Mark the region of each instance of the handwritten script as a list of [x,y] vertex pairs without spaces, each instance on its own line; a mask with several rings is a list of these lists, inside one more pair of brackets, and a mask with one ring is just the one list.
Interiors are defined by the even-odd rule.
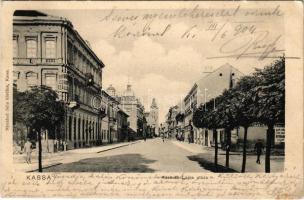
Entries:
[[208,59],[223,58],[233,58],[237,59],[246,58],[256,58],[260,60],[267,58],[274,58],[283,54],[284,50],[282,46],[283,34],[279,31],[281,27],[274,28],[269,26],[276,20],[283,21],[284,14],[280,7],[275,5],[268,8],[252,9],[244,8],[240,5],[236,5],[228,9],[204,9],[199,7],[199,5],[194,5],[193,8],[188,8],[160,10],[121,10],[114,8],[104,13],[98,22],[111,24],[111,33],[109,36],[116,40],[129,39],[133,40],[145,36],[155,39],[173,40],[177,42],[182,41],[196,41],[202,45],[213,49],[217,49],[216,55],[209,56]]
[[[210,198],[217,197],[228,197],[232,198],[237,197],[257,198],[262,196],[265,198],[296,198],[301,188],[302,179],[297,175],[279,174],[246,174],[242,175],[236,174],[205,174],[201,175],[179,174],[161,175],[163,174],[102,174],[97,173],[85,174],[63,174],[59,173],[55,174],[46,174],[47,178],[38,180],[38,175],[43,176],[40,174],[31,173],[11,177],[3,186],[2,190],[4,196],[29,196],[52,197],[60,196],[81,197],[122,197],[145,197],[156,198],[160,197],[164,198],[169,197],[173,198],[176,197],[199,198],[206,197]],[[26,176],[33,176],[36,178],[30,177]]]

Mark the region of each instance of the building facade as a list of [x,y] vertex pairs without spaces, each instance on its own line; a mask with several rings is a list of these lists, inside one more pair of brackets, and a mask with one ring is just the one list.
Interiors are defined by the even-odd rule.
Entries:
[[147,121],[147,125],[149,129],[149,134],[157,136],[158,134],[159,136],[159,112],[155,97],[154,99],[153,97],[152,102],[150,108],[150,112],[146,112],[145,115],[145,117]]
[[[185,127],[184,128],[185,138],[189,142],[193,142],[198,144],[202,144],[207,142],[210,147],[210,140],[212,143],[212,137],[210,133],[206,134],[206,131],[195,127],[192,122],[193,122],[193,114],[194,110],[198,108],[201,105],[222,94],[224,90],[233,87],[238,80],[244,75],[239,70],[230,65],[231,64],[226,63],[215,70],[209,73],[205,76],[196,82],[191,89],[184,99],[185,110],[184,117],[184,123]],[[214,107],[216,107],[216,102],[214,102]]]
[[[96,145],[101,138],[101,123],[100,110],[91,105],[92,98],[96,95],[100,95],[102,83],[102,70],[105,66],[92,50],[88,42],[83,39],[74,28],[71,22],[60,17],[49,16],[43,13],[36,11],[15,11],[13,21],[13,65],[14,83],[18,91],[23,91],[28,89],[32,86],[47,85],[57,92],[59,99],[65,103],[66,114],[62,134],[57,133],[51,135],[46,133],[50,148],[53,146],[53,141],[59,139],[65,141],[68,149],[77,148],[87,146]],[[54,135],[62,135],[62,138],[55,138]]]
[[106,109],[105,115],[102,119],[102,129],[101,133],[102,143],[111,143],[118,142],[118,121],[117,123],[118,117],[119,107],[119,103],[116,98],[109,95],[106,91],[102,90],[102,100],[104,105],[106,105]]
[[119,108],[117,115],[117,126],[118,138],[118,142],[129,141],[128,126],[129,126],[128,122],[128,118],[129,116],[123,109]]
[[143,136],[144,126],[144,107],[141,103],[138,98],[136,98],[135,94],[132,89],[132,85],[128,84],[126,89],[121,96],[118,97],[121,107],[129,116],[128,118],[129,126],[129,131],[133,132],[135,138],[136,137],[141,137]]

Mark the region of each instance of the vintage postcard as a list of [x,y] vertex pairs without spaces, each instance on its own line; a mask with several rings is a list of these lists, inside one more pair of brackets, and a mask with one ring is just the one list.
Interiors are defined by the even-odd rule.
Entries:
[[158,1],[96,1],[92,2],[48,1],[3,1],[1,5],[1,94],[1,142],[0,146],[1,182],[1,197],[90,197],[113,198],[237,198],[255,199],[259,198],[298,199],[303,197],[303,8],[302,2],[258,1],[243,2],[173,1],[164,2]]

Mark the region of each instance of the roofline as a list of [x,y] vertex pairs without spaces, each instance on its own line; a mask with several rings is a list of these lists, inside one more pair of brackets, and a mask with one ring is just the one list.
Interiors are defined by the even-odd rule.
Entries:
[[222,65],[217,68],[213,71],[209,73],[208,74],[197,81],[196,82],[196,83],[201,80],[206,78],[207,77],[211,74],[217,71],[222,67],[226,65],[228,65],[232,68],[236,70],[242,74],[245,75],[245,74],[230,64],[228,63],[226,63]]
[[122,113],[128,117],[130,116],[124,111],[125,110],[120,109],[119,108],[118,112]]
[[[77,31],[75,30],[73,25],[71,21],[65,18],[59,17],[56,16],[56,17],[49,15],[45,16],[13,16],[13,25],[22,25],[26,24],[28,25],[47,24],[61,25],[63,26],[70,29],[75,35],[78,40],[80,40],[81,44],[85,47],[86,50],[90,52],[90,53],[98,64],[102,66],[100,67],[103,68],[105,67],[105,64],[101,61],[91,48],[89,47],[85,41]],[[30,19],[25,19],[28,18]]]
[[104,94],[113,101],[115,101],[118,105],[119,103],[119,101],[118,101],[113,97],[106,92],[107,91],[102,90],[103,95]]
[[188,99],[191,94],[195,89],[196,88],[198,87],[197,83],[195,82],[190,90],[184,99],[184,101],[185,103],[186,99]]

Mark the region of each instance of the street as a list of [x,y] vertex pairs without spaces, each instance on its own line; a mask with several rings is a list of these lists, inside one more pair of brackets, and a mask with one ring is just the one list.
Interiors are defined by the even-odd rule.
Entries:
[[[151,172],[215,172],[213,161],[214,149],[194,144],[190,144],[173,140],[165,140],[165,143],[159,138],[143,141],[143,140],[130,145],[101,152],[93,152],[94,148],[88,149],[84,149],[81,151],[87,151],[87,153],[78,154],[76,149],[74,153],[70,153],[66,156],[61,156],[62,163],[60,164],[45,168],[43,172],[135,172]],[[218,172],[239,172],[241,165],[241,155],[234,153],[230,156],[230,169],[223,167],[225,163],[225,155],[220,150],[219,155],[219,161]],[[264,164],[259,165],[255,163],[256,155],[247,155],[247,172],[264,172]],[[284,157],[282,156],[277,157],[273,156],[271,160],[272,172],[278,172],[283,171],[284,163]],[[75,159],[69,161],[67,157],[72,157]],[[264,155],[260,158],[264,163]]]
[[92,172],[207,172],[196,162],[188,159],[193,153],[190,152],[173,144],[169,139],[164,142],[159,138],[155,139],[151,139],[128,146],[99,153],[91,154],[92,157],[83,159],[76,162],[68,163],[48,168],[43,171],[46,172],[83,172],[87,171]]

